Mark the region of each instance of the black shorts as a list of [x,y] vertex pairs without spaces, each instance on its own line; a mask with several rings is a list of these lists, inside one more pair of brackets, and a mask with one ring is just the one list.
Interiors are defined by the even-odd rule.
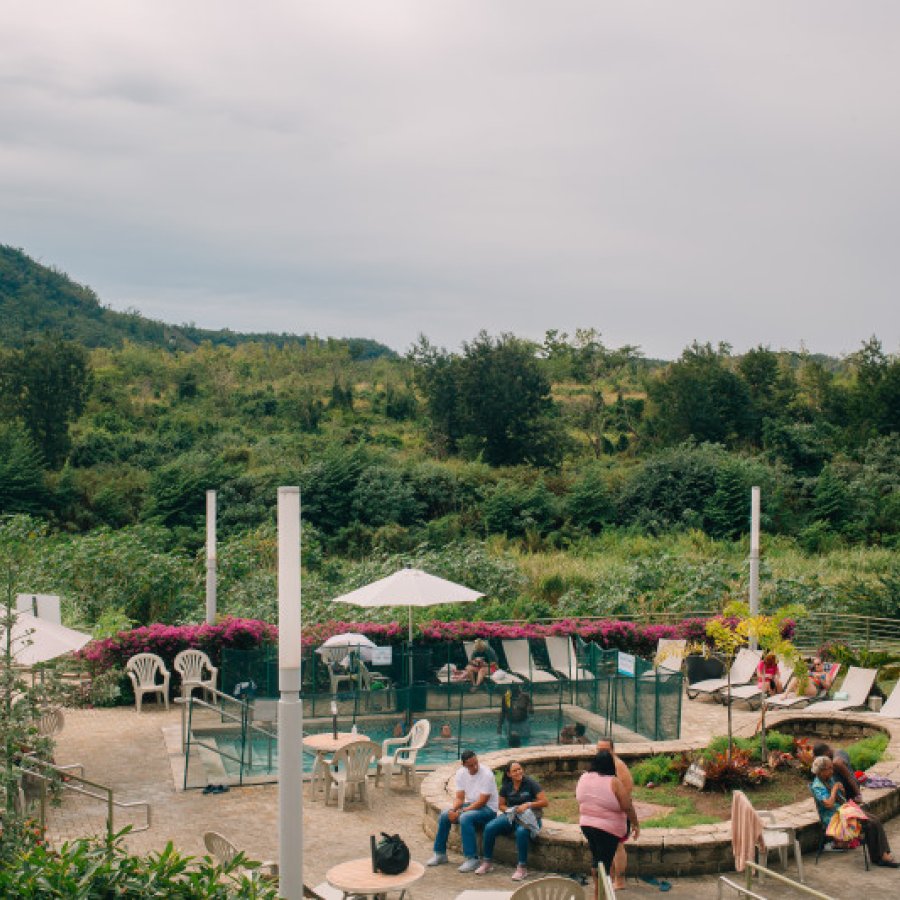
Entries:
[[599,863],[603,864],[606,872],[610,874],[612,862],[618,847],[623,838],[594,827],[581,825],[581,830],[588,842],[591,851],[593,868],[596,868]]

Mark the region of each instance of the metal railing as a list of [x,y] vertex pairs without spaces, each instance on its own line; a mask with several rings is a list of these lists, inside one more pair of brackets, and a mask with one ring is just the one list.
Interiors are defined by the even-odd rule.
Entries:
[[[831,612],[809,612],[798,621],[794,641],[801,650],[816,650],[822,645],[829,642],[844,642],[854,649],[894,651],[900,652],[900,619]],[[578,620],[587,622],[613,620],[635,621],[645,624],[666,624],[675,625],[686,619],[711,617],[719,613],[709,610],[691,610],[679,612],[661,612],[649,614],[618,614],[607,616],[578,616]],[[553,624],[557,619],[535,619],[535,624]],[[518,620],[498,620],[502,623],[521,624]]]
[[751,861],[746,861],[746,880],[743,886],[722,875],[718,882],[718,890],[717,895],[720,900],[724,897],[723,888],[729,888],[735,890],[740,898],[753,898],[753,900],[768,900],[765,896],[750,890],[752,883],[753,874],[756,873],[760,878],[764,875],[799,892],[821,900],[837,900],[837,898],[819,891],[793,879]]
[[[132,833],[148,830],[152,824],[152,814],[150,804],[145,801],[124,801],[116,800],[112,788],[83,777],[83,767],[79,764],[64,766],[58,766],[28,755],[18,767],[23,777],[33,779],[39,783],[38,821],[42,829],[46,829],[48,822],[48,808],[52,801],[51,794],[57,790],[100,802],[106,806],[105,827],[108,838],[116,832],[115,811],[142,808],[146,811],[144,825],[132,826]],[[74,775],[74,769],[80,769],[82,774]]]

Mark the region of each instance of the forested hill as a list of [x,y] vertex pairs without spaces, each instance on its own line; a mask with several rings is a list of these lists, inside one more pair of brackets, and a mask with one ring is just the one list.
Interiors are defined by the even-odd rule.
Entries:
[[[0,345],[20,348],[29,339],[52,333],[64,339],[77,342],[89,348],[120,348],[124,341],[179,350],[192,350],[205,340],[215,345],[235,346],[250,342],[281,347],[293,343],[305,345],[308,335],[238,333],[228,330],[208,330],[191,326],[175,326],[147,318],[136,312],[118,312],[103,306],[90,288],[77,283],[64,273],[38,263],[21,250],[10,246],[0,245],[0,320],[4,324],[0,334]],[[343,338],[353,359],[363,359],[394,355],[390,349],[375,341],[363,338]]]

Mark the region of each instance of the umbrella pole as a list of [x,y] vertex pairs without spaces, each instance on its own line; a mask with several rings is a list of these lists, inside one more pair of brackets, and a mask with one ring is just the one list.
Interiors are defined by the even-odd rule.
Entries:
[[408,675],[407,700],[406,723],[409,728],[412,722],[412,711],[411,707],[412,703],[411,699],[414,676],[413,647],[412,648],[413,634],[413,608],[410,604],[408,608]]

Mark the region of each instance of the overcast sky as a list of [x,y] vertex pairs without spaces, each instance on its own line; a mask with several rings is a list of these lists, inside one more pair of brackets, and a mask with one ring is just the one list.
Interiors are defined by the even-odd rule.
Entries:
[[781,2],[438,0],[328,0],[324,2],[28,2],[0,0],[0,243],[12,244],[95,289],[103,303],[174,323],[373,338],[404,351],[420,332],[452,350],[482,329],[540,339],[548,328],[596,327],[608,345],[638,344],[648,356],[674,358],[691,340],[729,341],[739,352],[757,344],[832,353],[850,352],[874,332],[892,353],[900,349],[900,52],[900,3]]

